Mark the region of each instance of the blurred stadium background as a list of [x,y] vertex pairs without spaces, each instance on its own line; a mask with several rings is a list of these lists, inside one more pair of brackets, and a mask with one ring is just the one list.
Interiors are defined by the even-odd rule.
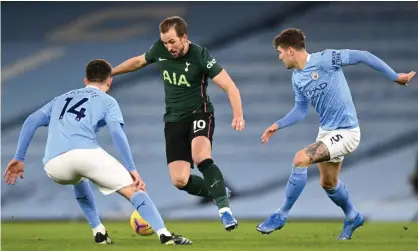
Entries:
[[[262,147],[259,138],[263,129],[292,108],[294,100],[291,84],[291,71],[285,70],[272,45],[272,38],[284,28],[297,27],[305,30],[309,52],[332,48],[364,49],[376,54],[398,71],[416,70],[418,65],[417,2],[390,3],[354,2],[299,2],[207,3],[191,2],[145,3],[69,2],[33,3],[1,2],[1,21],[2,135],[1,140],[2,172],[14,154],[20,128],[26,116],[57,95],[82,85],[85,63],[94,58],[103,58],[116,65],[128,58],[146,51],[159,36],[158,25],[163,18],[173,15],[183,16],[189,24],[189,35],[191,40],[207,47],[211,53],[230,74],[241,90],[247,124],[246,132],[238,133],[230,129],[231,111],[227,97],[218,87],[210,86],[209,91],[215,105],[217,122],[213,154],[234,193],[231,202],[234,213],[238,219],[267,217],[282,202],[294,152],[315,139],[318,128],[318,118],[311,107],[309,115],[302,123],[281,132],[267,145]],[[416,80],[406,89],[388,81],[385,77],[364,65],[344,68],[358,112],[362,133],[362,141],[357,151],[346,159],[341,176],[348,187],[355,205],[371,220],[388,221],[409,221],[418,219],[418,201],[412,185],[408,182],[410,174],[417,170],[418,134],[418,84]],[[161,81],[156,66],[150,66],[143,70],[115,78],[111,94],[119,101],[126,120],[126,130],[138,168],[148,187],[148,192],[166,219],[217,219],[216,208],[210,203],[205,203],[176,189],[171,185],[165,161],[163,130],[164,95]],[[71,187],[57,185],[45,176],[41,161],[43,154],[47,130],[42,128],[37,133],[27,153],[25,179],[14,186],[1,185],[2,220],[59,219],[78,219],[83,217],[73,196]],[[320,186],[317,168],[309,169],[308,185],[292,211],[291,218],[314,219],[342,218],[343,213],[327,197]],[[131,205],[116,195],[105,197],[94,188],[98,208],[102,217],[109,219],[125,219],[132,211]],[[105,129],[100,135],[99,141],[106,150],[119,157]]]

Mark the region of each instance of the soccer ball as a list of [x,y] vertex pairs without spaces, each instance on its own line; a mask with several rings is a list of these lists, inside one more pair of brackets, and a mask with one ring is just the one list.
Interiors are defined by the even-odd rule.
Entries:
[[155,233],[154,232],[154,231],[148,222],[143,219],[137,211],[136,209],[135,211],[133,211],[130,217],[130,225],[133,231],[137,234],[141,236],[149,236]]

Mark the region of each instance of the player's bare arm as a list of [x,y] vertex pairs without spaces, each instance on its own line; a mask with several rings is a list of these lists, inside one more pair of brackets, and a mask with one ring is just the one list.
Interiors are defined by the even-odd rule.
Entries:
[[148,64],[145,58],[145,54],[142,54],[142,55],[131,58],[125,61],[112,69],[112,76],[122,74],[131,72],[135,71],[144,67]]
[[231,126],[238,131],[243,131],[245,126],[245,122],[243,116],[243,112],[241,98],[239,90],[229,75],[225,70],[223,70],[212,79],[214,83],[221,87],[228,95],[232,108],[234,117]]

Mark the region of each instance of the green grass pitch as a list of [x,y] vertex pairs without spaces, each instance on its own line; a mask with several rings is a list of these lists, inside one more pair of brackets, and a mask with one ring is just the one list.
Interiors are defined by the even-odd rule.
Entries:
[[336,241],[342,225],[342,222],[288,222],[284,228],[269,235],[262,235],[255,230],[256,221],[240,221],[239,228],[231,232],[226,232],[219,221],[204,221],[200,222],[194,221],[170,221],[166,223],[169,230],[187,237],[193,241],[193,246],[164,246],[160,244],[156,236],[143,237],[134,235],[127,221],[125,222],[103,222],[115,244],[111,245],[98,245],[94,243],[91,230],[86,222],[6,222],[1,224],[1,251],[45,250],[71,251],[110,250],[121,251],[144,250],[148,251],[173,249],[180,250],[207,250],[240,251],[252,250],[279,251],[325,251],[329,250],[336,251],[409,251],[418,250],[418,223],[367,223],[355,232],[352,240],[346,241]]

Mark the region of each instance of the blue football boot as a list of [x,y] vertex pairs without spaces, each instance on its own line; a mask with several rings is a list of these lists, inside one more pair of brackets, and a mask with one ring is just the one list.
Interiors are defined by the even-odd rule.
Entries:
[[238,227],[238,223],[236,219],[228,212],[223,212],[221,215],[221,221],[227,231],[232,231],[232,230],[237,228]]
[[343,229],[339,237],[338,236],[338,240],[350,240],[354,231],[358,228],[362,226],[364,224],[364,220],[363,216],[359,213],[358,214],[353,220],[349,220],[345,219]]
[[284,227],[286,220],[281,214],[277,213],[273,213],[263,222],[257,225],[256,230],[257,228],[257,231],[263,234],[269,234],[273,232],[274,231],[279,230]]

